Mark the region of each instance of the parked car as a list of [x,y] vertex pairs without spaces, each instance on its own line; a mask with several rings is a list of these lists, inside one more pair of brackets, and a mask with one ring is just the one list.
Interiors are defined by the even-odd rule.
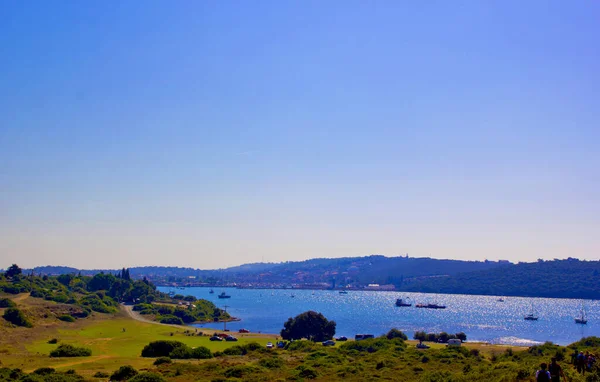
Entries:
[[335,341],[331,340],[327,340],[327,341],[322,342],[323,346],[333,346],[335,345]]
[[431,347],[427,345],[422,343],[420,343],[415,346],[419,349],[428,349]]
[[210,341],[222,341],[223,339],[221,337],[217,336],[212,336],[211,338],[210,336]]
[[347,341],[347,337],[343,336],[339,336],[341,337],[336,338],[336,341]]
[[272,342],[268,342],[266,345],[267,350],[268,349],[272,349],[274,347]]
[[243,329],[239,329],[239,333],[249,333],[251,332],[247,329],[241,328]]
[[229,336],[229,334],[225,333],[220,333],[216,335],[224,339],[225,338]]
[[281,349],[285,348],[285,342],[281,341],[278,341],[277,344],[277,348],[281,348]]
[[226,337],[225,340],[228,341],[237,341],[239,340],[235,337],[230,335]]

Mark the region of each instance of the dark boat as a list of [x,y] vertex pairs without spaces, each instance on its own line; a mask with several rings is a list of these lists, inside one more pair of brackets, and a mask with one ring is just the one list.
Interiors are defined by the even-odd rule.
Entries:
[[533,303],[532,302],[531,312],[524,317],[524,320],[532,321],[536,321],[538,320],[538,316],[535,315],[535,312],[533,307]]
[[222,293],[218,295],[219,300],[220,299],[224,299],[231,298],[231,296],[226,294],[226,292],[222,292]]
[[347,294],[349,293],[345,290],[341,290],[340,292],[339,290],[339,294]]
[[398,307],[408,307],[412,306],[412,303],[410,303],[405,300],[401,299],[397,299],[395,305]]
[[420,308],[435,309],[444,309],[447,307],[443,305],[433,304],[419,304],[415,305],[416,308]]
[[212,289],[210,289],[209,293],[212,294],[214,294],[214,290]]

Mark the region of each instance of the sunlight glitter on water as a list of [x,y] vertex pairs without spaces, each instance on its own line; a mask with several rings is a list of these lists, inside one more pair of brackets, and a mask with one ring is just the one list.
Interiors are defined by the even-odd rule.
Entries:
[[[352,337],[359,332],[380,335],[395,327],[406,332],[411,338],[415,331],[436,332],[445,331],[449,333],[465,332],[469,340],[519,345],[528,341],[532,343],[550,341],[563,345],[574,342],[585,336],[600,335],[600,301],[584,301],[589,321],[587,325],[576,325],[573,318],[578,315],[582,300],[536,298],[504,297],[504,302],[498,302],[498,296],[451,295],[397,292],[350,291],[346,294],[327,290],[266,290],[221,288],[214,294],[208,294],[209,288],[195,288],[177,291],[182,294],[189,294],[212,301],[218,306],[228,305],[228,312],[242,320],[227,325],[232,331],[244,327],[256,332],[279,333],[286,319],[308,310],[318,311],[337,323],[337,334]],[[417,303],[435,303],[445,305],[447,309],[418,309],[413,306]],[[413,303],[412,307],[395,307],[396,298],[408,298]],[[532,302],[539,321],[526,321],[522,318],[531,310]],[[231,295],[231,299],[221,300],[215,296],[222,290]],[[221,328],[222,324],[206,324],[201,327]],[[169,287],[158,287],[162,292],[169,292]]]

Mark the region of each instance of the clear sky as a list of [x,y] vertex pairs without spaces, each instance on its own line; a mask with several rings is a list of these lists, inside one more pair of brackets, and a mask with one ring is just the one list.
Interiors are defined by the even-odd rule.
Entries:
[[159,265],[217,268],[243,263],[376,254],[463,259],[507,259],[513,261],[574,257],[600,259],[600,2],[587,0],[407,1],[43,1],[4,0],[0,6],[0,268],[15,262],[24,267],[51,264],[86,268]]

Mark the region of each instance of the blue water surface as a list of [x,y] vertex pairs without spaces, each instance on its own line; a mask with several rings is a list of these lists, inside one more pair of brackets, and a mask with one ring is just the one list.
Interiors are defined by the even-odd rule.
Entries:
[[[210,288],[196,287],[178,289],[159,287],[160,291],[190,295],[211,301],[221,308],[227,305],[226,310],[241,321],[228,323],[227,328],[235,331],[244,327],[254,332],[279,333],[287,319],[308,310],[320,312],[337,323],[336,336],[353,337],[356,333],[383,334],[395,327],[405,332],[411,338],[415,331],[456,333],[465,332],[469,341],[480,341],[498,344],[527,345],[549,341],[562,345],[567,345],[587,336],[600,336],[600,301],[583,301],[588,319],[588,325],[575,324],[574,319],[580,312],[582,300],[537,298],[504,297],[504,302],[498,302],[499,296],[486,296],[392,292],[350,291],[346,294],[341,294],[337,291],[321,290],[250,289],[218,288],[213,295],[209,293]],[[435,303],[445,305],[446,309],[439,310],[414,308],[414,303]],[[395,307],[396,298],[410,298],[413,307]],[[532,304],[539,321],[526,321],[522,318],[531,311]],[[223,323],[211,323],[194,326],[223,329]],[[223,291],[230,295],[231,299],[220,299],[216,296]]]

